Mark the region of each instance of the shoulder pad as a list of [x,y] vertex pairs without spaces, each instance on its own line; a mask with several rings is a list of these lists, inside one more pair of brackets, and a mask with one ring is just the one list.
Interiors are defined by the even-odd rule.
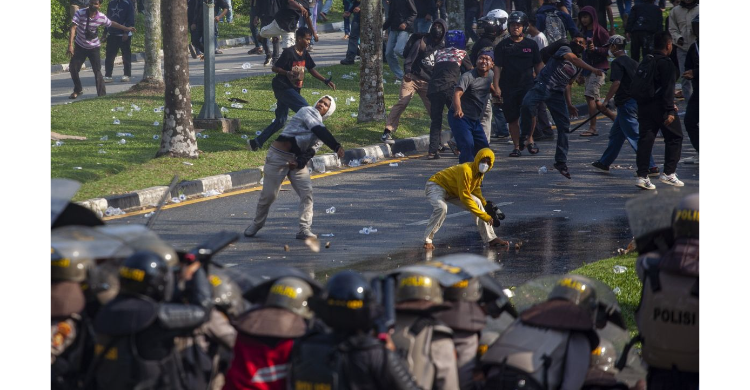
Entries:
[[163,303],[159,305],[157,314],[158,320],[161,325],[168,329],[194,328],[200,325],[209,318],[208,313],[201,307],[195,305]]

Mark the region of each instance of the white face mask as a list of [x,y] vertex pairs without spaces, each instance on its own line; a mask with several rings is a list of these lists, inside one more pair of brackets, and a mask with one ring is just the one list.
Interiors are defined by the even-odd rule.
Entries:
[[490,167],[488,164],[484,163],[480,163],[478,167],[480,172],[482,173],[486,173],[489,169]]
[[614,52],[612,52],[611,48],[608,52],[608,53],[610,57],[615,57]]

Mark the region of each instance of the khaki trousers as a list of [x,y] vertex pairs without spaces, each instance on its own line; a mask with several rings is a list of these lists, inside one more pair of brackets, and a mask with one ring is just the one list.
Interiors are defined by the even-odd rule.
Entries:
[[[464,206],[457,197],[449,196],[444,188],[435,182],[428,181],[425,187],[425,194],[428,200],[433,207],[433,212],[430,218],[425,231],[424,238],[424,243],[432,243],[434,236],[440,228],[445,220],[448,208],[447,201],[464,209]],[[484,243],[486,243],[496,238],[492,225],[485,222],[477,217],[474,217],[477,229]],[[480,210],[484,211],[481,201],[476,196],[472,195],[472,198],[478,206]]]
[[408,106],[414,94],[417,93],[420,97],[428,113],[430,113],[431,104],[427,96],[428,82],[420,79],[415,78],[410,74],[411,81],[402,81],[398,102],[392,107],[386,121],[386,126],[384,127],[394,133],[397,130],[400,117]]

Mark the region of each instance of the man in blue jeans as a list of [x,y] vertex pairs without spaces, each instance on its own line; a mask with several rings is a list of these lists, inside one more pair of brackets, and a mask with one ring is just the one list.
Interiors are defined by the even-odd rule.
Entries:
[[389,30],[385,56],[389,67],[398,81],[402,80],[404,73],[399,63],[397,56],[403,58],[403,52],[416,18],[417,14],[416,8],[414,0],[400,0],[389,5],[388,9],[387,18],[383,26],[383,30]]
[[296,112],[303,107],[310,106],[300,93],[304,80],[305,68],[314,77],[324,83],[335,91],[335,85],[330,78],[326,79],[315,70],[315,64],[307,50],[312,38],[312,31],[305,27],[297,29],[295,36],[295,45],[283,50],[281,55],[272,68],[273,72],[277,74],[272,81],[272,89],[277,100],[274,121],[262,131],[261,135],[248,142],[250,149],[256,152],[266,140],[283,127],[287,120],[289,108]]
[[550,112],[557,127],[558,135],[554,167],[564,176],[569,179],[571,178],[567,165],[568,135],[570,124],[569,115],[578,116],[577,109],[572,105],[571,98],[570,85],[584,68],[598,75],[603,75],[602,71],[592,67],[580,59],[585,47],[585,38],[580,33],[574,36],[570,46],[563,46],[559,48],[539,74],[534,85],[524,98],[522,103],[520,123],[522,132],[519,147],[520,151],[524,149],[526,140],[535,127],[537,110],[539,103],[544,102]]
[[474,157],[482,148],[489,148],[489,144],[481,122],[483,114],[491,93],[494,89],[492,83],[494,75],[492,69],[494,65],[494,53],[490,50],[480,53],[474,69],[461,75],[454,89],[452,105],[448,112],[448,118],[449,124],[459,150],[459,163],[474,162]]
[[[631,96],[629,91],[632,79],[638,66],[637,62],[625,54],[626,39],[618,34],[610,37],[607,43],[610,55],[615,57],[611,64],[611,71],[610,80],[612,84],[603,102],[596,102],[596,108],[614,121],[610,131],[608,146],[599,160],[592,163],[594,167],[602,171],[609,172],[610,166],[618,156],[626,139],[636,153],[639,135],[638,118],[638,107],[636,102]],[[650,160],[649,176],[659,176],[659,170],[651,155]],[[617,111],[616,117],[605,107],[613,96]]]

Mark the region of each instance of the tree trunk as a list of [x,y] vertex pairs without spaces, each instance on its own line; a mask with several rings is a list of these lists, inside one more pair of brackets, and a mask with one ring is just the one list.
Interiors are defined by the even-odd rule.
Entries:
[[145,29],[144,34],[145,58],[144,70],[142,82],[152,84],[163,86],[163,76],[161,64],[160,51],[162,47],[162,34],[161,23],[160,0],[144,0]]
[[172,157],[191,158],[198,158],[198,150],[192,120],[187,51],[187,6],[187,1],[161,0],[161,8],[164,12],[162,20],[162,29],[164,33],[165,93],[165,100],[161,145],[156,157],[167,155]]
[[385,112],[383,80],[383,49],[382,26],[383,20],[381,0],[362,0],[360,7],[360,54],[361,58],[360,71],[360,99],[358,113],[358,123],[381,121],[385,119]]
[[446,4],[447,12],[448,16],[447,21],[449,30],[459,30],[464,31],[464,0],[449,0]]

